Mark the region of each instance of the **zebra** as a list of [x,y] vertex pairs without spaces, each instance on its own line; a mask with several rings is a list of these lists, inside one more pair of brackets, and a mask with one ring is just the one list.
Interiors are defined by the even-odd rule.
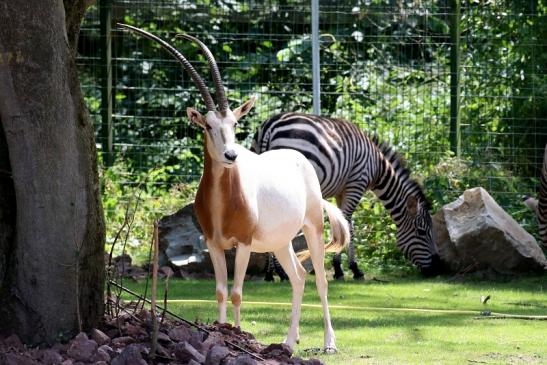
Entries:
[[[354,124],[344,120],[302,113],[288,112],[271,117],[260,126],[253,137],[251,149],[257,153],[278,149],[287,148],[298,150],[310,160],[317,173],[324,199],[333,197],[349,222],[352,239],[348,247],[349,268],[353,271],[354,279],[362,279],[364,275],[355,260],[355,253],[353,243],[353,231],[352,216],[363,194],[368,190],[372,190],[389,212],[397,227],[397,245],[408,259],[426,276],[436,275],[442,272],[444,266],[436,250],[432,233],[432,219],[429,213],[430,204],[418,183],[410,178],[410,173],[399,156],[387,143],[379,143],[377,136],[371,138]],[[344,273],[341,267],[341,254],[333,257],[334,279],[343,279]],[[266,280],[273,279],[271,270],[266,276]]]
[[547,248],[547,144],[545,147],[543,163],[540,178],[540,183],[539,190],[538,199],[527,196],[523,198],[524,202],[530,209],[534,211],[537,217],[539,229],[539,235],[543,245]]

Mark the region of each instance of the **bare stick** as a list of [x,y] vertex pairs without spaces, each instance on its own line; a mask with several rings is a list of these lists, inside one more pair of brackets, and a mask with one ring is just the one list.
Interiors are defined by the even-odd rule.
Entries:
[[165,282],[164,297],[163,306],[164,308],[162,312],[161,318],[161,322],[160,324],[162,325],[164,321],[167,308],[167,304],[169,288],[169,281],[170,277],[174,274],[169,266],[165,273],[166,275]]
[[153,242],[153,264],[152,275],[151,298],[151,314],[153,327],[152,334],[152,340],[150,356],[153,360],[156,354],[158,334],[158,324],[156,310],[157,287],[158,265],[158,261],[159,257],[158,253],[159,249],[158,238],[158,221],[154,221]]
[[500,314],[494,314],[492,315],[488,315],[476,317],[473,319],[512,319],[531,320],[547,320],[547,316],[538,316],[522,315]]

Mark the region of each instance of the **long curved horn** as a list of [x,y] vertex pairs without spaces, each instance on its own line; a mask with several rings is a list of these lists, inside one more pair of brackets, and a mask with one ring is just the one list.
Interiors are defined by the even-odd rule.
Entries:
[[183,38],[191,41],[197,44],[201,48],[205,55],[208,61],[212,75],[215,86],[217,97],[218,105],[221,113],[224,113],[228,108],[228,101],[225,95],[224,88],[222,82],[220,73],[216,62],[214,57],[212,53],[206,45],[198,39],[190,35],[184,34],[177,34],[175,38]]
[[216,107],[210,93],[203,80],[189,62],[179,51],[162,39],[148,32],[130,25],[119,23],[117,23],[118,26],[138,33],[141,35],[158,43],[181,63],[185,70],[189,73],[195,84],[198,88],[205,103],[208,111],[216,111]]

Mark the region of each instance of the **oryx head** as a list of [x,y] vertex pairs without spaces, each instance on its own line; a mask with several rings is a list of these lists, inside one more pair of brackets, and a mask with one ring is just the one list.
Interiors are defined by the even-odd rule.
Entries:
[[218,104],[218,110],[208,89],[201,77],[183,55],[167,42],[156,36],[141,29],[125,24],[117,24],[121,27],[138,33],[158,43],[179,61],[190,76],[199,90],[208,112],[204,115],[189,106],[186,113],[191,121],[205,130],[207,151],[212,159],[221,163],[226,167],[232,167],[237,158],[237,151],[234,147],[236,143],[235,136],[235,129],[238,121],[252,109],[255,99],[251,98],[233,111],[229,108],[219,70],[213,55],[206,45],[198,39],[190,35],[182,34],[176,36],[192,41],[197,44],[205,55],[208,61],[214,82]]

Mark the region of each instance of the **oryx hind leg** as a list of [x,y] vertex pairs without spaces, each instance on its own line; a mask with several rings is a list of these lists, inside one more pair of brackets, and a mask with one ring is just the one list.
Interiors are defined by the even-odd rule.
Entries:
[[273,252],[283,268],[289,279],[292,287],[292,304],[291,321],[287,337],[284,342],[292,349],[295,344],[299,342],[299,323],[301,311],[301,306],[305,283],[305,279],[306,271],[298,259],[294,251],[291,243]]
[[317,290],[322,304],[324,323],[324,350],[328,353],[333,353],[337,351],[334,331],[332,327],[327,297],[328,293],[328,283],[324,266],[325,254],[325,249],[323,237],[323,222],[318,220],[313,224],[309,224],[303,227],[303,231],[307,241],[309,253],[314,267]]

